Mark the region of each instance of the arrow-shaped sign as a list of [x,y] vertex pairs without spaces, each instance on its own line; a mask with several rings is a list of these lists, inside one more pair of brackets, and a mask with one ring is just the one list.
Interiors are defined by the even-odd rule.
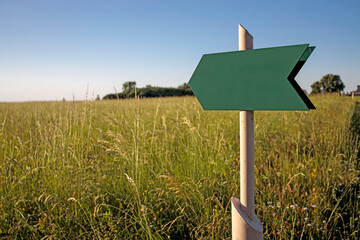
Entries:
[[189,82],[191,88],[202,106],[204,110],[303,110],[316,109],[303,91],[295,81],[295,77],[311,54],[315,47],[311,47],[307,44],[299,45],[231,52],[211,54],[205,54],[200,61]]

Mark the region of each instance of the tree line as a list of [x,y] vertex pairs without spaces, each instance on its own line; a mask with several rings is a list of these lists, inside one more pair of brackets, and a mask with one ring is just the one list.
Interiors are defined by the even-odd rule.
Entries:
[[185,83],[181,85],[176,88],[157,87],[155,86],[148,85],[143,88],[136,88],[136,82],[134,81],[128,81],[123,84],[122,92],[118,93],[107,94],[107,95],[102,98],[105,99],[117,99],[134,98],[135,96],[148,98],[149,97],[159,97],[180,96],[187,96],[194,95],[191,89],[187,83]]

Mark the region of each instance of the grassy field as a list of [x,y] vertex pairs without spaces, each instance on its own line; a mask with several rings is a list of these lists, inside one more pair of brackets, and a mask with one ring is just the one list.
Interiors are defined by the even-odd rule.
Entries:
[[[204,112],[194,97],[177,98],[74,102],[22,103],[0,103],[0,239],[231,239],[230,197],[239,195],[239,112]],[[360,108],[351,98],[330,95],[312,97],[317,110],[308,112],[255,112],[255,136],[256,214],[263,223],[265,239],[360,239],[360,198],[358,152],[359,147],[356,132],[360,132]]]

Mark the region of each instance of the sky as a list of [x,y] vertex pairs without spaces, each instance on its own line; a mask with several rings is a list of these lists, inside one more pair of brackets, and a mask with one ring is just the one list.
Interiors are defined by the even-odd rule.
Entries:
[[0,0],[0,102],[26,101],[79,100],[92,99],[98,95],[102,97],[108,93],[121,92],[123,82],[135,80],[139,88],[147,85],[169,87],[177,87],[189,80],[203,54],[238,50],[238,24],[242,24],[254,37],[254,49],[307,43],[317,47],[296,78],[300,86],[310,92],[312,83],[329,73],[339,74],[346,87],[345,92],[355,90],[360,81],[360,1],[334,0],[271,1],[183,0],[179,1],[137,0],[31,0]]

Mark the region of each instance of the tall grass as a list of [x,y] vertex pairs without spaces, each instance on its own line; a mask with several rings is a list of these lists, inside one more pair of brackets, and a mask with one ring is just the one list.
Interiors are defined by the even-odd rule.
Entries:
[[[104,101],[0,104],[0,238],[41,239],[227,239],[231,236],[230,197],[239,195],[239,112],[204,112],[194,97]],[[264,222],[264,239],[357,239],[360,235],[360,206],[358,152],[359,147],[356,135],[350,131],[355,104],[350,98],[327,95],[312,98],[318,110],[307,112],[255,112],[255,146],[256,206],[257,216]]]

